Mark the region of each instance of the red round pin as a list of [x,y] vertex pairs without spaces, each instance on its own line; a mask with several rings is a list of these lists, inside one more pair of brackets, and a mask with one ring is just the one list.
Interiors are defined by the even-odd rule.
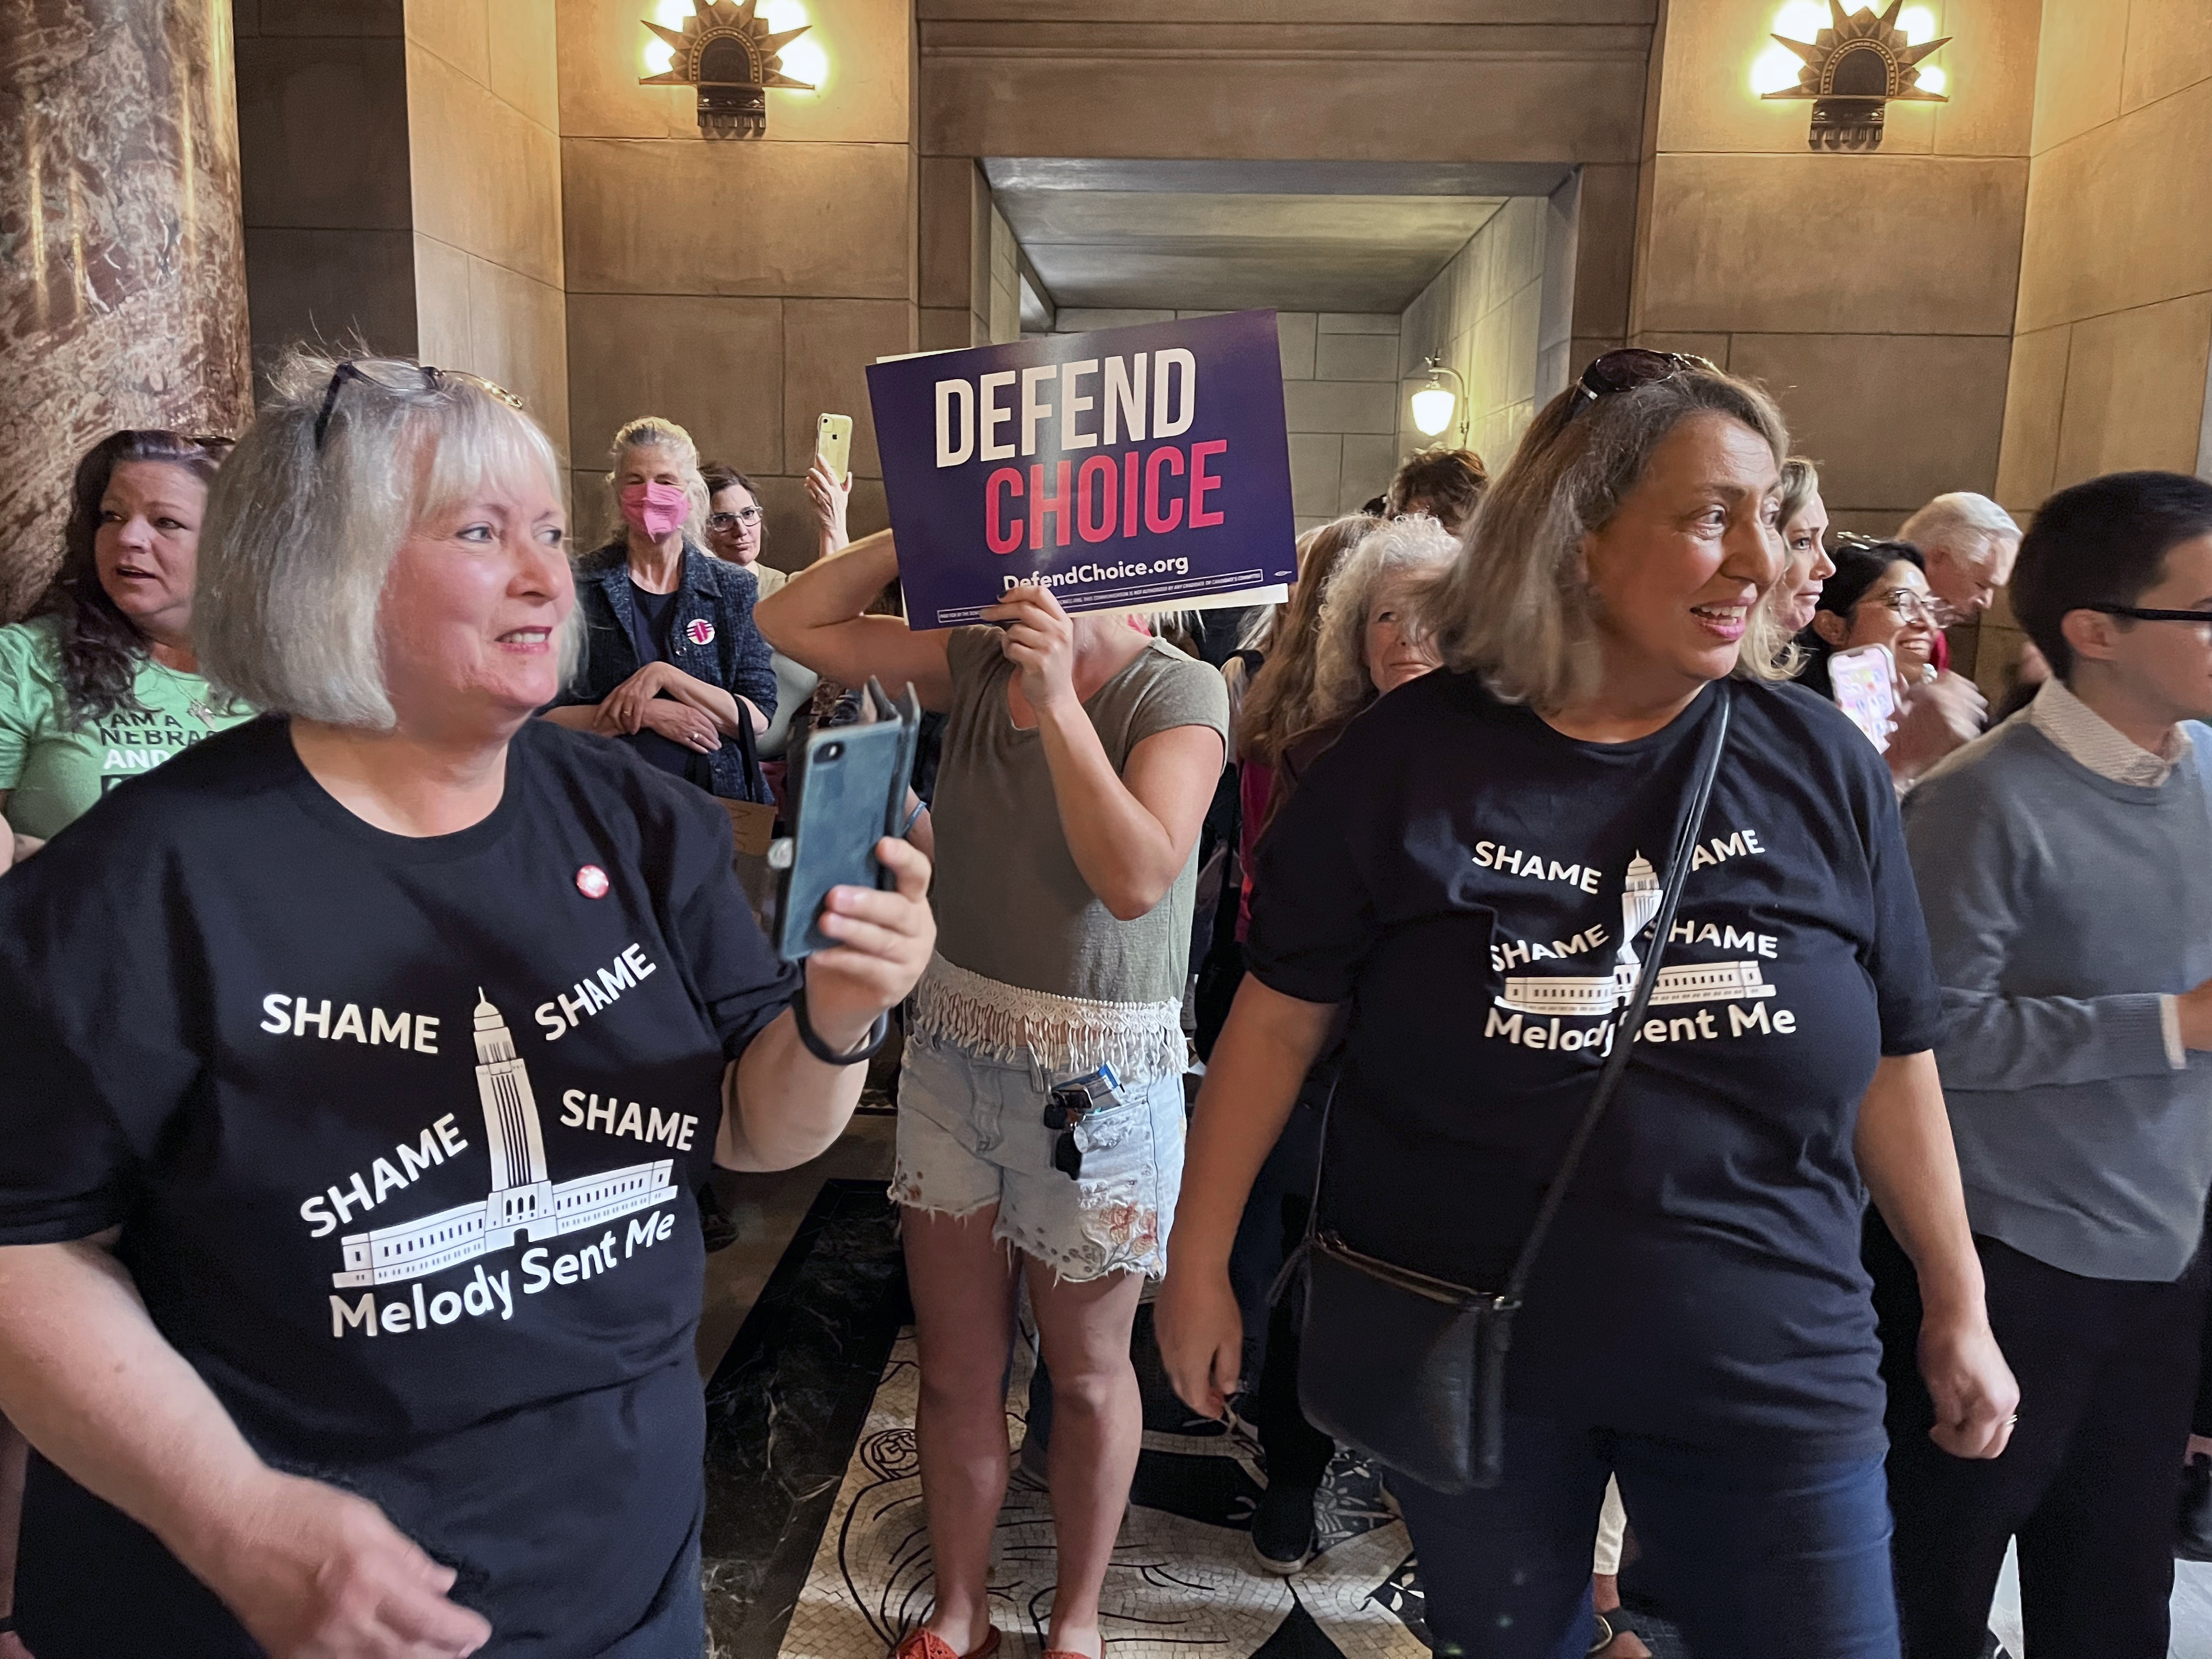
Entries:
[[611,883],[606,874],[599,866],[587,864],[579,868],[574,878],[577,888],[586,898],[596,899],[603,897],[610,891]]

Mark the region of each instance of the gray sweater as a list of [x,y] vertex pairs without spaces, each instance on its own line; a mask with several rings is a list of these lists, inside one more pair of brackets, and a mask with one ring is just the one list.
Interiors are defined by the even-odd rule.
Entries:
[[2183,993],[2212,976],[2212,799],[2202,759],[2212,730],[2192,726],[2195,744],[2160,787],[2112,782],[2069,757],[2022,713],[1961,750],[1907,797],[1904,821],[1943,995],[1947,1034],[1936,1049],[1974,1230],[2067,1272],[2094,1278],[2166,1282],[2180,1275],[2197,1248],[2212,1176],[2212,1054],[2193,1053],[2176,1069],[2163,1030],[2160,994]]

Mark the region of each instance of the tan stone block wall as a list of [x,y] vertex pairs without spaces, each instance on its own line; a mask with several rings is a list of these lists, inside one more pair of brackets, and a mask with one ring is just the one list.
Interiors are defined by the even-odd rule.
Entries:
[[[828,64],[818,92],[770,91],[766,135],[758,140],[702,139],[692,88],[639,86],[649,38],[640,17],[667,21],[653,0],[556,0],[572,446],[580,522],[599,530],[611,513],[601,480],[607,443],[623,420],[656,412],[689,428],[707,459],[724,460],[755,478],[768,520],[767,559],[788,568],[811,562],[817,538],[802,488],[820,413],[854,416],[852,532],[860,535],[887,523],[863,371],[878,356],[970,342],[989,301],[975,267],[989,253],[988,195],[971,161],[916,169],[912,137],[911,66],[915,35],[908,0],[808,0],[809,35]],[[927,201],[931,240],[916,246],[917,199]]]
[[571,435],[555,0],[407,0],[404,7],[406,103],[417,354],[426,362],[477,374],[515,392],[566,458]]
[[[1484,225],[1404,312],[1400,336],[1399,367],[1407,380],[1397,388],[1395,433],[1400,459],[1425,447],[1463,443],[1482,457],[1493,473],[1503,467],[1536,408],[1540,325],[1544,308],[1548,204],[1542,198],[1512,198]],[[1451,427],[1434,438],[1423,434],[1413,423],[1410,401],[1425,360],[1432,356],[1460,375],[1466,395]]]
[[2045,0],[2011,380],[1996,494],[2015,514],[2027,514],[2051,491],[2108,471],[2145,467],[2207,471],[2207,368],[2212,355],[2212,40],[2202,0]]

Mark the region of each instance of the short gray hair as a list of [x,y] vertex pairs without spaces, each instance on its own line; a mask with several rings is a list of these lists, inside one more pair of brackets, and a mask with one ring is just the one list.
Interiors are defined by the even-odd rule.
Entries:
[[[295,348],[275,368],[272,394],[217,474],[200,538],[193,634],[203,671],[222,688],[260,708],[344,726],[389,731],[396,721],[385,683],[378,629],[382,593],[397,551],[416,526],[456,506],[489,477],[537,468],[560,500],[562,474],[553,445],[529,416],[472,376],[427,374],[420,364],[401,358],[355,358],[356,377],[338,384],[323,444],[315,430],[340,365],[319,353]],[[580,628],[573,611],[556,643],[564,681],[578,657]]]
[[[1469,532],[1467,552],[1431,600],[1436,636],[1446,666],[1478,672],[1499,698],[1552,709],[1589,693],[1601,671],[1595,610],[1584,560],[1583,538],[1608,525],[1644,474],[1653,453],[1684,419],[1708,411],[1729,416],[1758,434],[1781,464],[1789,441],[1779,411],[1763,389],[1717,369],[1694,367],[1595,400],[1572,386],[1539,412],[1504,473],[1491,485]],[[1780,621],[1762,604],[1749,611],[1735,674],[1764,680],[1786,679],[1794,664]]]
[[1461,540],[1426,514],[1413,514],[1386,522],[1364,538],[1336,566],[1324,591],[1319,618],[1312,726],[1323,728],[1347,720],[1376,696],[1364,662],[1364,634],[1377,591],[1394,576],[1422,575],[1440,579],[1461,556]]
[[1991,499],[1976,493],[1960,491],[1938,495],[1911,516],[1899,531],[1897,539],[1911,542],[1929,555],[1939,550],[1962,560],[1977,562],[1992,542],[2021,539],[2022,532],[2012,516]]
[[609,534],[612,539],[623,540],[628,525],[620,514],[620,476],[625,454],[635,450],[659,448],[675,458],[690,509],[683,529],[686,536],[696,542],[702,538],[705,518],[711,504],[695,441],[685,428],[665,416],[646,416],[631,419],[617,431],[610,448],[611,469],[605,477],[616,512]]

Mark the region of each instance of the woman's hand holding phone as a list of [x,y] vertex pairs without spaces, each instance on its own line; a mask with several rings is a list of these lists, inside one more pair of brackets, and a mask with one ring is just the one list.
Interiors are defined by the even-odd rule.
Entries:
[[931,957],[936,930],[928,902],[931,861],[908,842],[887,836],[877,842],[874,853],[896,884],[890,891],[844,884],[830,889],[817,921],[819,930],[836,943],[806,957],[806,999],[810,1023],[825,1042],[839,1049],[857,1047],[878,1016],[910,994]]

